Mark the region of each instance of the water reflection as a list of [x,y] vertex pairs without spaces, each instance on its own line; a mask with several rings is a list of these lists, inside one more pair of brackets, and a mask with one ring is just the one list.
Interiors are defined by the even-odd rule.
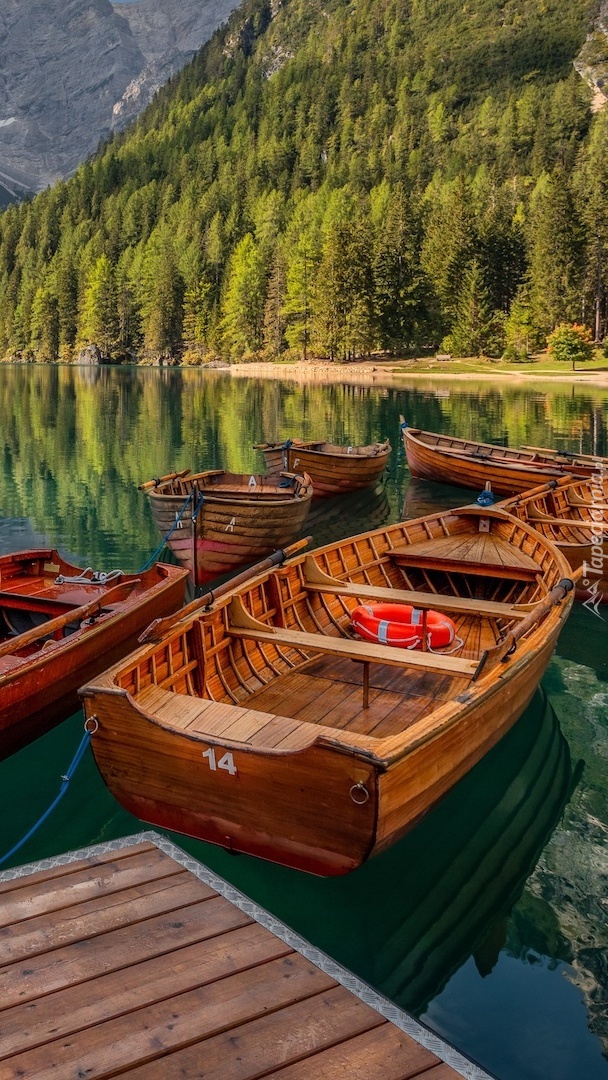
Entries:
[[[178,837],[177,842],[299,930],[319,946],[430,1023],[505,1080],[568,1080],[608,1078],[608,1063],[600,1056],[600,1037],[608,1048],[606,934],[608,695],[608,623],[577,605],[564,629],[543,684],[554,714],[538,696],[518,725],[419,827],[398,845],[345,879],[318,880]],[[399,443],[399,414],[420,427],[478,439],[607,453],[608,391],[581,385],[426,381],[389,387],[271,382],[198,371],[0,366],[0,509],[0,549],[5,551],[40,544],[55,546],[79,565],[138,571],[159,543],[146,498],[136,486],[148,477],[195,465],[250,473],[260,466],[254,446],[269,431],[297,430],[305,438],[326,438],[340,444],[367,444],[387,435],[395,448],[383,484],[357,496],[327,501],[304,527],[319,544],[425,512],[471,501],[471,492],[411,484]],[[55,796],[81,736],[82,718],[77,715],[0,766],[0,854],[21,837]],[[72,782],[68,796],[13,862],[24,862],[140,830],[140,823],[119,810],[87,757]],[[584,762],[578,784],[567,802],[571,774],[565,737],[574,760]],[[564,1005],[555,1020],[551,1010],[558,996]]]

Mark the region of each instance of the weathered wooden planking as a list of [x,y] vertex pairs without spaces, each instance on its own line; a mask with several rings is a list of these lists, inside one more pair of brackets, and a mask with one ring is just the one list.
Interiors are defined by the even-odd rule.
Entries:
[[[0,1076],[5,1080],[18,1077],[102,1080],[127,1074],[130,1080],[161,1080],[169,1076],[194,1077],[204,1074],[207,1080],[246,1080],[274,1076],[283,1080],[335,1080],[345,1074],[352,1080],[457,1080],[458,1075],[488,1080],[482,1070],[358,981],[163,838],[148,833],[47,862],[43,869],[25,867],[0,875],[0,890],[5,910],[16,920],[0,933]],[[165,901],[161,915],[146,906],[155,881]],[[181,887],[184,877],[191,892],[187,900]],[[38,934],[38,952],[32,956],[31,942]],[[109,915],[100,901],[106,896],[111,909]],[[137,904],[138,882],[145,905]],[[114,915],[118,907],[124,914],[118,923]]]

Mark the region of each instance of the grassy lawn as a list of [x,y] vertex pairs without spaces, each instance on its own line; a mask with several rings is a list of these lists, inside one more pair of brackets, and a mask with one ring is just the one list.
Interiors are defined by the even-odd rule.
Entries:
[[547,354],[542,354],[525,363],[519,363],[483,358],[461,358],[450,360],[439,360],[432,358],[393,360],[389,369],[387,363],[385,367],[395,373],[404,372],[438,374],[495,374],[506,373],[524,375],[542,375],[555,374],[564,375],[608,372],[608,358],[599,351],[593,360],[576,366],[574,373],[571,365],[556,360]]

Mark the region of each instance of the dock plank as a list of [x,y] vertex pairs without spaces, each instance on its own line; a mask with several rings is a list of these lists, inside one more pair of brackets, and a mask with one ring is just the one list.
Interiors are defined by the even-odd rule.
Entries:
[[171,884],[170,879],[183,872],[178,866],[168,864],[157,849],[151,848],[127,860],[112,860],[99,867],[90,864],[82,868],[80,872],[64,876],[64,881],[59,887],[42,891],[37,885],[31,884],[14,892],[12,896],[4,896],[0,905],[0,927],[7,927],[20,921],[51,913],[56,917],[61,908],[73,908],[77,901],[83,903],[92,899],[103,897],[107,905],[109,896],[127,889],[150,883],[159,883],[164,880],[166,884]]
[[375,1011],[363,1005],[342,986],[334,986],[315,1000],[316,1010],[311,1011],[310,1002],[306,1000],[233,1029],[207,1041],[201,1055],[201,1047],[190,1047],[132,1072],[129,1080],[166,1080],[167,1076],[193,1075],[196,1068],[202,1068],[205,1080],[252,1080],[319,1051],[328,1046],[333,1046],[377,1027],[386,1027],[387,1021]]
[[[381,1076],[383,1080],[409,1080],[424,1071],[424,1080],[440,1080],[436,1069],[444,1064],[434,1057],[435,1065],[429,1062],[429,1053],[387,1022],[384,1026],[374,1028],[337,1045],[326,1049],[318,1047],[314,1055],[267,1075],[274,1080],[367,1080],[371,1076]],[[144,1074],[136,1080],[153,1080]]]
[[31,1080],[48,1080],[59,1075],[66,1078],[86,1076],[87,1080],[101,1080],[129,1067],[134,1060],[143,1062],[161,1057],[172,1050],[225,1031],[229,1031],[254,1018],[316,995],[334,984],[331,978],[296,953],[215,982],[211,987],[200,987],[159,1003],[138,1010],[136,1024],[131,1013],[78,1032],[68,1039],[60,1039],[13,1056],[6,1076]]
[[109,971],[122,969],[154,955],[170,956],[175,950],[189,943],[222,934],[233,928],[251,923],[251,919],[219,897],[179,910],[179,916],[173,906],[156,918],[140,923],[131,924],[95,938],[94,948],[83,948],[83,938],[62,949],[56,949],[28,959],[26,972],[23,967],[23,957],[11,965],[0,968],[3,1007],[35,1000],[39,995],[92,978],[96,978]]
[[0,1059],[75,1033],[149,1005],[163,1001],[248,968],[291,953],[289,946],[270,935],[259,925],[253,923],[180,949],[168,966],[165,954],[56,991],[31,1002],[25,1016],[21,1003],[1,1012]]
[[63,864],[0,874],[0,890],[8,912],[0,929],[0,1075],[3,1080],[103,1080],[124,1075],[131,1080],[162,1080],[175,1076],[213,1080],[343,1080],[456,1080],[460,1076],[489,1080],[486,1074],[281,924],[159,835],[151,843],[139,837],[113,842],[118,849],[112,852],[90,849],[84,858],[59,857]]

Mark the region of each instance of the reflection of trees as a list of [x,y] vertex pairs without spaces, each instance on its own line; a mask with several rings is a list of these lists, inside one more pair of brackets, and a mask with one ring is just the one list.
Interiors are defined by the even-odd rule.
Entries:
[[[607,454],[607,440],[608,394],[604,390],[565,384],[540,392],[538,388],[490,384],[485,388],[472,382],[465,391],[453,391],[440,401],[441,420],[433,426],[416,421],[419,427],[427,426],[432,430],[443,430],[462,437],[514,446],[527,444]],[[407,416],[410,425],[415,422]]]
[[[399,446],[399,413],[421,427],[494,441],[591,448],[607,453],[606,391],[555,384],[545,392],[525,387],[470,382],[447,386],[429,382],[400,390],[356,385],[302,383],[290,380],[258,380],[196,370],[127,368],[83,368],[30,366],[1,368],[3,406],[0,472],[0,495],[3,515],[31,519],[33,527],[78,557],[99,565],[117,561],[127,569],[137,569],[158,546],[146,499],[136,489],[142,481],[179,468],[226,467],[235,471],[261,471],[263,464],[253,445],[265,438],[314,437],[350,444],[367,443],[386,436]],[[364,525],[345,514],[344,532],[359,531]],[[395,499],[391,511],[398,518],[401,499]]]

